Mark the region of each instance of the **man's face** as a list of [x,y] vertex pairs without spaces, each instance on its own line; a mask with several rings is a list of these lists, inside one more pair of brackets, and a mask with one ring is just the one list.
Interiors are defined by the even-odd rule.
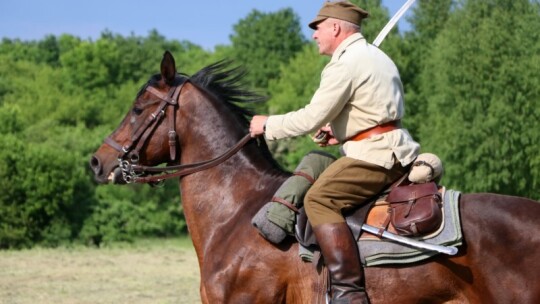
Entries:
[[323,21],[317,24],[317,28],[314,32],[312,37],[317,43],[319,50],[319,54],[331,56],[335,49],[334,45],[335,39],[335,23],[332,18],[328,18]]

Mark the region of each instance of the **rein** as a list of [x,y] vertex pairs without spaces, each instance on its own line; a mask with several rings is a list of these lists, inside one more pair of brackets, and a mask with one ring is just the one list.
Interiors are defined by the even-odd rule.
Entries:
[[[218,165],[222,163],[238,152],[244,145],[252,139],[250,134],[247,134],[234,146],[219,156],[210,160],[189,164],[171,166],[159,167],[142,166],[134,164],[133,165],[125,160],[121,162],[121,168],[123,172],[128,172],[127,175],[133,178],[132,182],[139,183],[159,182],[166,179],[183,176],[205,170]],[[164,173],[160,175],[144,176],[140,176],[136,172],[146,173],[144,172]],[[170,170],[178,170],[175,172],[165,173]]]
[[[161,99],[161,102],[157,109],[151,114],[132,136],[129,142],[123,146],[108,136],[103,142],[120,152],[118,159],[122,175],[126,183],[153,183],[160,182],[166,179],[183,176],[205,170],[218,165],[222,163],[238,152],[244,145],[252,139],[249,133],[234,146],[219,156],[209,160],[189,164],[157,167],[137,165],[139,158],[139,151],[162,120],[168,114],[169,130],[168,135],[171,161],[174,161],[176,157],[177,135],[175,128],[175,119],[176,107],[179,106],[179,97],[184,84],[188,79],[182,78],[181,83],[171,88],[167,94],[164,94],[152,87],[148,86],[145,90]],[[146,173],[151,173],[157,175],[141,176]]]

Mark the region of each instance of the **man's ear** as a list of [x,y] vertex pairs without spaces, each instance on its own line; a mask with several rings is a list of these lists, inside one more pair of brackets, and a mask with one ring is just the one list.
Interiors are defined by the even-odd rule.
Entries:
[[333,22],[333,31],[334,37],[336,37],[340,34],[341,30],[341,27],[339,23],[337,22]]

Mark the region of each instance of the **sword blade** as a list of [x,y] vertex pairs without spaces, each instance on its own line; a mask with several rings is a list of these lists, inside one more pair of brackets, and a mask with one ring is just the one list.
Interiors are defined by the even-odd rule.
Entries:
[[415,1],[416,0],[408,0],[394,15],[385,26],[378,35],[372,44],[378,47],[382,42],[390,31],[395,25],[402,16]]
[[[405,237],[389,232],[385,230],[382,234],[382,237],[404,244],[412,246],[417,248],[424,249],[441,253],[449,255],[453,255],[457,254],[458,250],[455,246],[445,246],[433,244]],[[379,228],[367,224],[363,224],[361,228],[362,230],[366,231],[375,235],[379,235]]]

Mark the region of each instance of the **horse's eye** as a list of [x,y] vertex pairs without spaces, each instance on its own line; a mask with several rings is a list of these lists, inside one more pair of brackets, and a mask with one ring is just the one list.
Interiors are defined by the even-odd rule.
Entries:
[[139,115],[144,111],[140,108],[134,107],[133,110],[132,110],[135,115]]

